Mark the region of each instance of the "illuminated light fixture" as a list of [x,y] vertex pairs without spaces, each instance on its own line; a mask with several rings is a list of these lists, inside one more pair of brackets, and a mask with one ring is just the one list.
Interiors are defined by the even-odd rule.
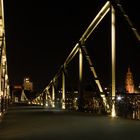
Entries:
[[55,105],[53,101],[52,104],[52,108],[55,108]]
[[104,98],[106,96],[102,94],[101,93],[101,97]]
[[48,102],[47,101],[45,105],[46,105],[47,108],[48,106]]
[[117,99],[119,101],[123,98],[120,96],[118,96]]
[[62,109],[65,109],[65,102],[62,102]]
[[55,108],[55,104],[54,100],[52,101],[51,99],[51,104],[52,108]]

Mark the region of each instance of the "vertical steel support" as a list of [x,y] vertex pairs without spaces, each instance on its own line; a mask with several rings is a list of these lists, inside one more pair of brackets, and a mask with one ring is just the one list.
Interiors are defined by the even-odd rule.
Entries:
[[79,48],[79,82],[81,83],[82,82],[83,70],[83,57],[81,48]]
[[82,91],[83,93],[82,89],[82,85],[83,71],[83,57],[81,48],[79,46],[79,110],[82,110],[83,98],[83,94]]
[[1,8],[0,13],[0,102],[3,95],[2,86],[2,52],[3,46],[2,48],[3,42],[3,5],[2,7],[3,3],[2,5],[2,0],[0,0],[0,10]]
[[45,92],[46,96],[46,100],[45,105],[47,107],[49,107],[49,103],[48,96],[49,93],[48,88]]
[[54,109],[55,105],[55,84],[53,82],[52,87],[52,106]]
[[46,100],[47,96],[46,98],[46,92],[43,92],[42,98],[41,102],[43,102],[43,106],[46,107]]
[[63,70],[62,75],[62,109],[65,109],[65,74]]
[[116,89],[116,85],[115,80],[116,82],[115,78],[116,68],[115,69],[116,63],[116,42],[115,38],[116,40],[115,35],[115,11],[112,5],[111,6],[111,49],[112,47],[111,51],[112,55],[111,54],[112,58],[112,112],[111,113],[112,117],[115,117],[116,116],[115,107],[115,99]]

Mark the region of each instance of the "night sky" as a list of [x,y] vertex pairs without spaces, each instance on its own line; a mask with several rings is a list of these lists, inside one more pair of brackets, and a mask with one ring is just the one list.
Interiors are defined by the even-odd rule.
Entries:
[[[40,1],[32,0],[5,0],[5,22],[6,44],[7,50],[8,70],[10,83],[11,85],[18,84],[22,84],[24,76],[29,76],[34,84],[34,89],[38,91],[42,91],[47,85],[54,76],[57,71],[64,62],[69,54],[84,32],[94,18],[100,10],[105,3],[105,0],[99,1],[100,0],[95,0],[91,3],[87,1],[85,2],[80,1],[79,3],[74,0],[66,1],[60,1],[44,0]],[[121,14],[119,10],[116,9],[116,34],[117,38],[116,42],[117,52],[116,65],[116,69],[117,87],[123,87],[126,73],[129,65],[134,76],[135,85],[140,84],[140,44],[137,40],[124,18]],[[110,52],[110,12],[103,20],[100,24],[92,34],[86,43],[87,49],[92,59],[98,76],[103,86],[109,86],[111,82],[111,67],[110,63],[111,59]],[[138,1],[134,0],[134,1],[129,2],[125,0],[120,0],[122,5],[132,21],[134,25],[140,34],[140,22],[139,13],[140,13]],[[69,69],[73,70],[69,76],[70,77],[76,77],[73,75],[77,73],[78,68],[76,60],[74,60]],[[84,74],[88,76],[88,80],[93,78],[93,76],[85,72],[89,69],[84,67]],[[74,82],[75,80],[71,78],[71,82]]]

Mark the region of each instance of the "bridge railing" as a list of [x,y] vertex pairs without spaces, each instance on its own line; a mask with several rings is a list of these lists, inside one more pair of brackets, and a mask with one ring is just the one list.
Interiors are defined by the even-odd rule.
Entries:
[[116,111],[118,116],[126,118],[135,119],[140,119],[140,94],[136,93],[128,94],[124,93],[126,94],[118,95],[116,98]]

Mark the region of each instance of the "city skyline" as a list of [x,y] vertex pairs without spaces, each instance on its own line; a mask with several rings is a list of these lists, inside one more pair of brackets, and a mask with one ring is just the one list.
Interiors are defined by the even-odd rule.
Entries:
[[[10,1],[5,1],[5,22],[6,42],[8,62],[8,66],[10,83],[14,84],[22,82],[22,79],[27,76],[31,78],[34,84],[34,88],[40,91],[43,90],[54,76],[57,71],[64,62],[66,58],[88,26],[105,3],[105,1],[100,3],[96,0],[93,6],[89,3],[76,3],[72,1],[68,3],[60,3],[62,2],[55,3],[47,2],[47,6],[44,2],[39,4],[32,1],[19,1],[14,0]],[[134,81],[136,85],[140,83],[140,71],[139,62],[140,58],[139,54],[140,50],[139,45],[132,31],[125,20],[123,16],[116,9],[116,21],[117,19],[116,28],[116,34],[117,38],[116,43],[117,49],[116,74],[117,86],[119,85],[125,84],[125,75],[129,66],[130,66],[132,71],[134,75]],[[109,13],[98,27],[90,38],[86,45],[94,63],[97,74],[103,85],[109,85],[111,82],[111,71],[110,60],[111,56],[110,51],[110,18]],[[140,22],[138,18],[138,13],[139,7],[137,3],[126,2],[122,0],[122,4],[138,31],[140,31],[139,26]]]

